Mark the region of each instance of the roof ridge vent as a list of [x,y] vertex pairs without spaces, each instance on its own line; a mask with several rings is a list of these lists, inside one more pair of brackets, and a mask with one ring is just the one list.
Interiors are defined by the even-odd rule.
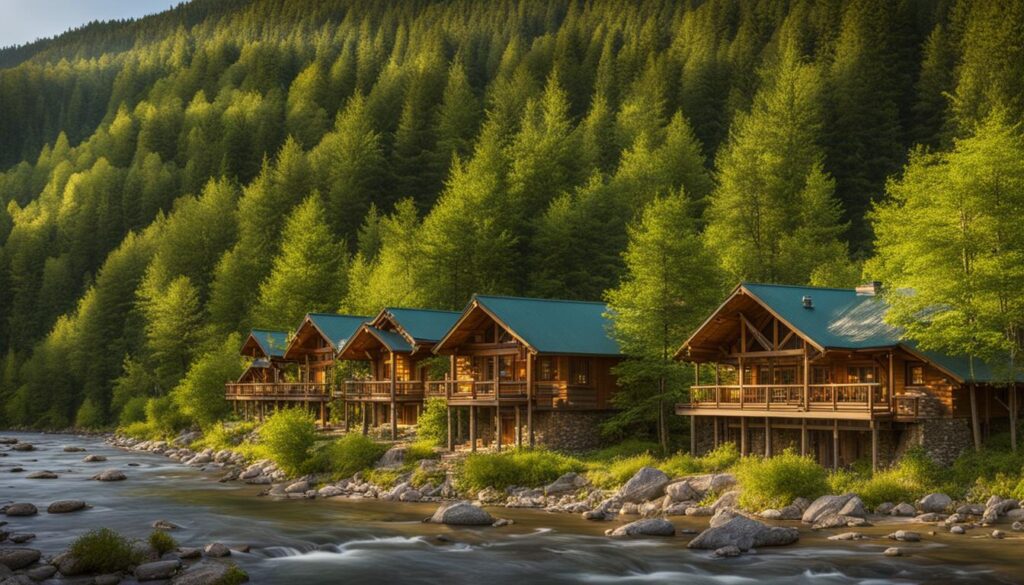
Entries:
[[856,287],[855,291],[858,296],[875,296],[881,293],[882,287],[882,283],[879,281],[873,281],[859,285]]
[[808,309],[813,309],[813,301],[811,295],[804,295],[801,300],[803,308]]

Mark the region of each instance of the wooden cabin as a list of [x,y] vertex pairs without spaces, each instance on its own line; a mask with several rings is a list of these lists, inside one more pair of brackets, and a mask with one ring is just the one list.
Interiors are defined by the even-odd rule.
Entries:
[[[691,417],[693,452],[705,451],[729,440],[737,444],[743,454],[762,453],[768,456],[790,447],[832,467],[848,466],[859,459],[870,460],[875,468],[913,446],[921,445],[938,461],[949,462],[973,443],[972,434],[985,432],[1008,414],[1008,403],[1016,407],[1016,391],[994,386],[990,370],[978,366],[972,380],[966,359],[922,351],[883,320],[887,307],[877,282],[851,289],[839,289],[741,283],[679,349],[676,358],[695,364],[695,382],[687,402],[676,405],[677,414]],[[971,391],[978,392],[972,426]]]
[[602,303],[475,295],[450,330],[434,347],[434,354],[449,356],[449,372],[445,380],[427,382],[427,395],[446,398],[448,407],[449,448],[468,440],[470,450],[493,443],[499,451],[503,445],[544,444],[552,448],[582,450],[599,446],[599,424],[612,410],[612,396],[616,390],[616,380],[611,368],[623,358],[618,346],[610,336],[606,305]]
[[287,332],[259,329],[252,329],[246,339],[239,353],[250,360],[246,368],[236,381],[227,383],[225,390],[226,399],[232,404],[233,410],[247,419],[262,416],[262,412],[259,407],[262,397],[273,394],[276,390],[275,385],[284,382],[289,363],[284,357],[288,336]]
[[431,350],[461,315],[457,312],[420,309],[385,308],[371,321],[361,325],[338,351],[337,360],[356,360],[368,362],[368,373],[364,378],[345,380],[335,394],[345,400],[344,422],[347,429],[351,415],[358,413],[361,418],[362,432],[366,434],[370,425],[377,426],[384,421],[388,421],[392,438],[396,438],[398,425],[414,425],[422,409],[426,384],[429,379],[429,366],[426,360],[435,357]]

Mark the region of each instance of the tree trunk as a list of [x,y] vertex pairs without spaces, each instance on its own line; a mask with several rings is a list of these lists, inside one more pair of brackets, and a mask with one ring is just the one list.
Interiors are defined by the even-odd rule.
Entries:
[[1009,390],[1009,417],[1010,427],[1011,447],[1013,452],[1017,452],[1017,417],[1018,413],[1017,394],[1017,388],[1015,383],[1011,383]]
[[970,397],[972,424],[972,431],[976,451],[981,451],[981,436],[977,402],[976,391],[976,385],[972,382],[970,385]]

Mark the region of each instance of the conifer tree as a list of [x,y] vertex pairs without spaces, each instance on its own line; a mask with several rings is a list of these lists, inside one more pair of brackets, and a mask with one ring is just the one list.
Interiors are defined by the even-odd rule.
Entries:
[[187,276],[178,276],[166,283],[166,276],[156,270],[149,270],[139,290],[139,306],[145,318],[145,333],[150,362],[160,387],[166,391],[173,387],[185,373],[198,348],[202,324],[201,307],[197,291]]

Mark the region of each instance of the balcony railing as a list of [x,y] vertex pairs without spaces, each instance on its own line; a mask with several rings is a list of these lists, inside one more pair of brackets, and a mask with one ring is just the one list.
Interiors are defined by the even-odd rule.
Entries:
[[[495,401],[496,392],[499,392],[501,400],[524,401],[528,398],[527,381],[483,381],[461,380],[456,381],[446,380],[427,382],[426,393],[427,397],[442,398],[458,401]],[[541,408],[571,408],[592,409],[598,407],[597,394],[593,387],[569,384],[564,381],[538,381],[534,383],[533,395],[534,403]]]
[[686,408],[736,410],[771,410],[804,412],[811,411],[845,411],[883,413],[892,412],[887,389],[880,383],[855,383],[851,384],[810,384],[805,395],[804,386],[796,384],[692,386],[690,391],[691,403],[680,405]]
[[[381,400],[390,399],[392,382],[388,380],[350,380],[343,383],[343,391],[336,392],[337,397],[343,396],[347,399],[377,399]],[[396,398],[403,399],[413,399],[422,398],[424,394],[424,383],[420,381],[395,381],[394,385]]]
[[227,400],[240,399],[292,399],[324,400],[330,398],[329,384],[323,383],[288,382],[279,382],[275,383],[229,383],[225,385],[225,396]]

